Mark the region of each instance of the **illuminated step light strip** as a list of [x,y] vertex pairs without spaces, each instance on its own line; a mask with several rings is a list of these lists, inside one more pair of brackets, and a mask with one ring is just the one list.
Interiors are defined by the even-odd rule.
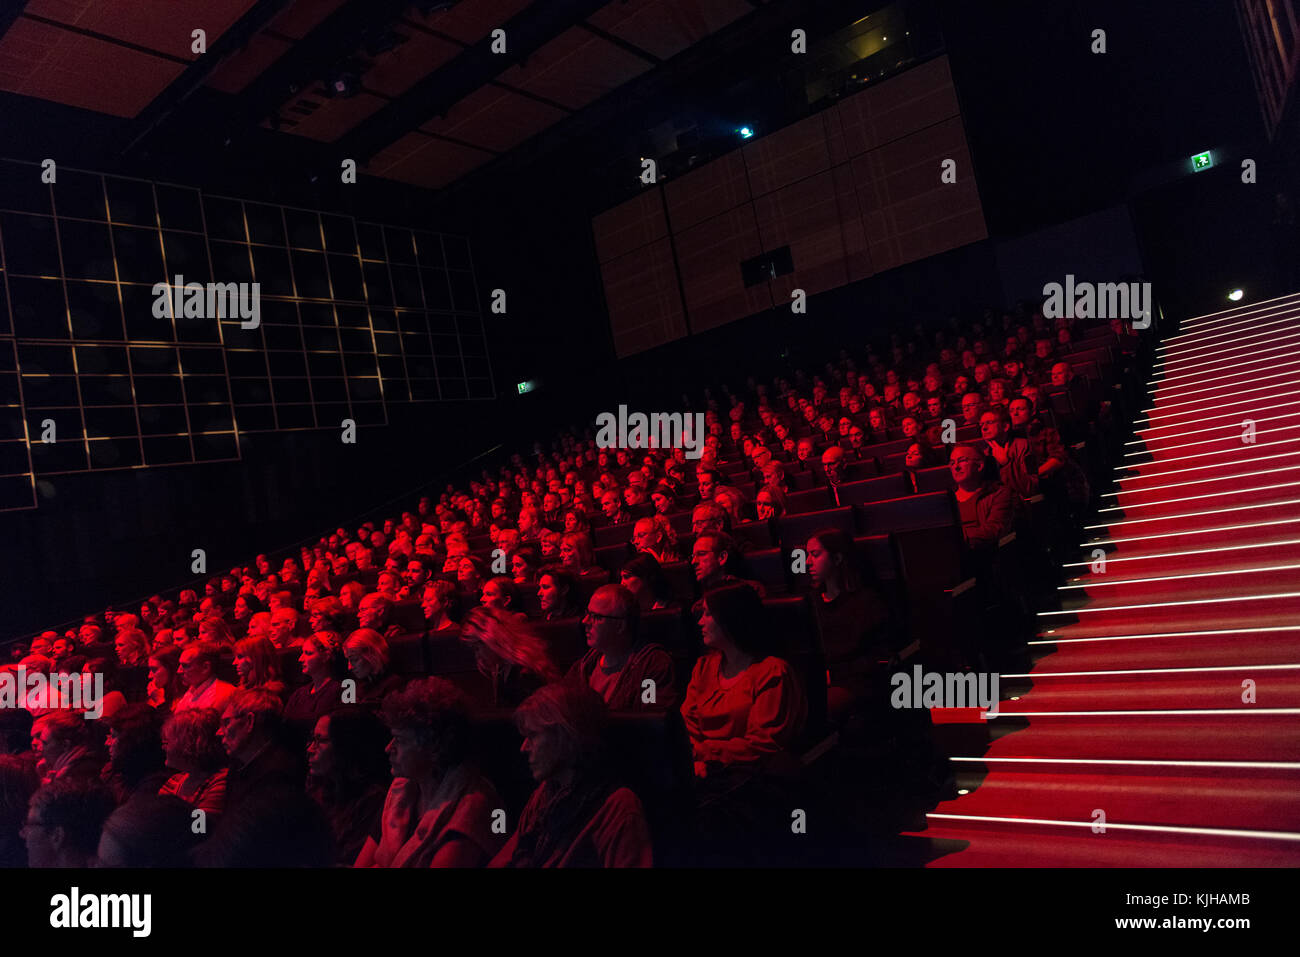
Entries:
[[[1277,542],[1259,543],[1250,543],[1214,548],[1133,556],[1108,555],[1106,559],[1108,564],[1130,561],[1141,561],[1160,558],[1182,558],[1194,555],[1259,548],[1285,547],[1291,545],[1300,545],[1300,539]],[[1064,563],[1062,567],[1078,567],[1089,566],[1094,563],[1090,561]]]
[[[1126,512],[1141,508],[1145,508],[1209,498],[1222,498],[1224,493],[1208,493],[1201,495],[1197,495],[1137,504],[1099,509],[1099,512],[1114,512],[1119,511]],[[1241,495],[1253,493],[1260,491],[1300,487],[1300,482],[1285,483],[1244,489],[1238,488],[1231,491],[1232,495]]]
[[1283,565],[1250,569],[1216,570],[1178,575],[1108,581],[1101,578],[1091,579],[1079,584],[1070,584],[1058,586],[1058,590],[1072,590],[1135,584],[1141,584],[1199,578],[1262,573],[1286,570],[1300,570],[1300,565]]
[[[1144,832],[1288,841],[1300,842],[1300,833],[1239,830],[1235,829],[1164,825],[1128,824],[1116,823],[1106,820],[1105,829]],[[951,814],[947,813],[927,812],[927,820],[944,820],[1037,825],[1058,827],[1093,828],[1097,823],[1091,820],[1082,822],[1047,819]]]
[[[1124,444],[1130,446],[1165,441],[1208,432],[1225,431],[1229,434],[1221,437],[1240,437],[1242,425],[1236,422],[1232,422],[1168,435],[1147,437],[1128,441]],[[1295,420],[1300,423],[1300,404],[1297,404],[1292,411],[1280,415],[1261,417],[1249,416],[1255,424],[1282,420]],[[1242,413],[1237,413],[1231,417],[1235,419]],[[1286,409],[1290,406],[1278,406]],[[1173,426],[1165,426],[1159,428],[1168,428]],[[1258,411],[1267,411],[1265,408]],[[1143,433],[1150,431],[1144,429]]]
[[[1292,499],[1272,502],[1229,507],[1221,509],[1146,518],[1127,519],[1095,525],[1084,525],[1085,530],[1103,529],[1136,524],[1145,524],[1163,521],[1171,521],[1197,517],[1209,516],[1230,513],[1238,511],[1253,511],[1292,505],[1300,505],[1300,499]],[[1300,517],[1295,520],[1300,522]]]
[[[1189,318],[1183,322],[1183,327],[1204,326],[1209,320],[1231,314],[1235,317],[1247,315],[1271,305],[1273,311],[1285,308],[1282,303],[1300,302],[1300,293],[1293,293],[1241,306],[1233,307]],[[1178,333],[1165,341],[1182,338],[1192,333]]]
[[[1234,439],[1232,435],[1218,437],[1173,445],[1150,451],[1137,451],[1125,453],[1125,457],[1133,457],[1143,455],[1153,455],[1175,450],[1200,446],[1213,445]],[[1269,429],[1259,429],[1255,431],[1256,436],[1275,433],[1286,433],[1297,434],[1291,429],[1274,427]],[[1236,443],[1246,447],[1248,443],[1241,443],[1238,435]],[[1295,441],[1300,442],[1300,435]]]
[[1295,519],[1284,520],[1200,529],[1125,538],[1118,538],[1100,539],[1088,542],[1082,543],[1080,547],[1088,547],[1105,544],[1117,544],[1138,541],[1144,542],[1153,539],[1170,537],[1174,538],[1187,537],[1192,535],[1244,530],[1256,528],[1284,526],[1293,528],[1297,525]]
[[[1202,453],[1155,460],[1145,463],[1131,464],[1121,464],[1114,467],[1114,471],[1124,471],[1151,465],[1164,464],[1206,458],[1211,452]],[[1285,441],[1257,443],[1252,445],[1242,444],[1239,451],[1253,451],[1263,448],[1275,448],[1279,446],[1291,447],[1300,452],[1300,442],[1294,440],[1289,442]],[[1178,470],[1161,471],[1142,475],[1147,478],[1172,474]],[[1243,461],[1254,461],[1227,458],[1221,463],[1214,464],[1239,464]],[[1224,455],[1230,452],[1239,450],[1234,447],[1217,450]],[[1285,453],[1280,453],[1266,458],[1276,458]]]
[[[1181,391],[1173,390],[1172,394],[1164,396],[1168,390],[1155,390],[1157,394],[1165,397],[1158,404],[1140,410],[1140,414],[1156,412],[1166,416],[1174,409],[1196,404],[1203,412],[1205,399],[1189,401],[1168,401],[1172,399],[1184,399],[1188,396],[1194,396],[1212,393],[1215,403],[1220,398],[1234,398],[1272,390],[1277,386],[1265,386],[1256,384],[1249,388],[1223,393],[1221,387],[1207,385],[1203,388]],[[1280,368],[1285,370],[1266,375],[1252,376],[1250,382],[1255,383],[1266,382],[1273,379],[1283,379],[1294,380],[1296,373],[1292,367],[1300,367],[1300,359],[1273,368]]]
[[1122,494],[1132,494],[1136,492],[1147,492],[1228,481],[1279,473],[1294,474],[1295,468],[1280,468],[1274,469],[1259,470],[1243,473],[1235,473],[1231,475],[1146,487],[1139,489],[1128,489],[1117,492],[1102,493],[1100,497],[1117,497]]
[[949,757],[952,762],[973,763],[1009,763],[1060,764],[1094,766],[1114,765],[1119,766],[1196,767],[1213,768],[1228,768],[1248,770],[1300,770],[1300,763],[1285,762],[1190,760],[1154,759],[1150,760],[1029,757],[963,757]]
[[[1194,376],[1171,376],[1167,374],[1154,380],[1148,380],[1146,385],[1150,387],[1149,391],[1163,391],[1177,394],[1203,383],[1219,383],[1239,380],[1250,375],[1249,371],[1230,372],[1229,369],[1250,367],[1252,363],[1245,362],[1223,367],[1215,371],[1196,375],[1197,382],[1191,383],[1175,384],[1176,379],[1190,378]],[[1274,357],[1274,361],[1266,363],[1266,368],[1270,369],[1287,368],[1296,364],[1296,360],[1292,359]]]
[[[1292,349],[1281,347],[1274,348],[1270,347],[1248,360],[1222,365],[1213,362],[1193,365],[1192,370],[1200,369],[1204,366],[1218,366],[1212,371],[1219,372],[1227,372],[1234,369],[1260,368],[1269,364],[1268,360],[1272,358],[1285,358],[1287,354],[1292,353]],[[1174,375],[1166,375],[1158,384],[1162,386],[1167,386],[1184,380],[1193,379],[1202,380],[1205,372],[1187,371]],[[1274,351],[1282,354],[1279,356],[1273,356]]]
[[[1300,330],[1295,329],[1275,330],[1272,334],[1264,333],[1234,339],[1231,343],[1220,343],[1194,354],[1188,353],[1157,361],[1153,365],[1153,371],[1171,372],[1184,368],[1197,368],[1231,359],[1252,357],[1263,344],[1254,340],[1266,339],[1268,344],[1265,348],[1292,342],[1300,338]],[[1286,324],[1293,327],[1297,324],[1292,320]],[[1211,347],[1218,351],[1210,351]]]
[[[1192,631],[1183,631],[1116,636],[1098,636],[1075,638],[1041,639],[1029,641],[1025,644],[1039,646],[1093,642],[1128,641],[1153,639],[1199,637],[1223,635],[1255,634],[1300,631],[1300,626],[1274,626]],[[1043,634],[1053,634],[1056,629],[1050,629]]]
[[1276,600],[1283,599],[1300,598],[1300,592],[1221,597],[1205,599],[1185,599],[1180,601],[1143,603],[1127,605],[1092,607],[1085,607],[1069,610],[1041,611],[1036,613],[1038,617],[1061,616],[1076,616],[1084,614],[1107,613],[1122,610],[1132,610],[1162,608],[1181,608],[1194,605],[1219,604]]
[[1300,669],[1300,664],[1277,664],[1273,665],[1255,665],[1152,669],[1115,670],[1110,671],[1054,672],[1042,672],[1030,674],[1001,674],[1001,679],[1014,678],[1035,679],[1049,677],[1080,677],[1122,675],[1178,674],[1187,673],[1214,672],[1267,671],[1294,670]]
[[1252,323],[1252,334],[1242,336],[1240,332],[1225,332],[1209,335],[1198,343],[1187,343],[1184,348],[1176,352],[1164,350],[1163,343],[1157,346],[1160,368],[1178,360],[1203,354],[1207,350],[1226,345],[1230,348],[1239,343],[1248,342],[1268,335],[1272,329],[1278,326],[1288,326],[1295,325],[1300,313],[1296,315],[1280,317],[1263,322]]
[[[1125,482],[1154,479],[1161,479],[1167,476],[1236,466],[1258,462],[1272,462],[1300,455],[1300,444],[1292,452],[1279,452],[1269,455],[1246,458],[1230,458],[1220,461],[1198,466],[1144,472],[1136,474],[1116,477],[1116,481]],[[1261,448],[1272,448],[1293,444],[1284,441],[1271,443],[1261,443],[1254,446],[1242,446],[1243,450],[1251,451]],[[1130,471],[1136,468],[1143,468],[1157,464],[1154,460],[1149,463],[1119,465],[1114,467],[1114,471]],[[1204,455],[1191,455],[1163,461],[1169,462],[1204,458]],[[1137,491],[1142,489],[1128,488],[1123,491]],[[1223,476],[1228,479],[1237,476]]]
[[[1246,399],[1230,403],[1217,403],[1211,415],[1200,415],[1204,410],[1192,409],[1166,416],[1163,418],[1182,418],[1197,416],[1192,422],[1213,421],[1218,418],[1234,420],[1246,413],[1244,411],[1232,412],[1224,411],[1239,406],[1249,406],[1252,413],[1271,411],[1277,409],[1300,410],[1300,399],[1261,406],[1257,404],[1261,399]],[[1154,426],[1149,419],[1143,425],[1140,420],[1135,420],[1133,426],[1135,433],[1141,435],[1149,432],[1185,426],[1188,422],[1174,422]],[[1282,399],[1292,396],[1300,396],[1300,390],[1269,397],[1271,399]]]

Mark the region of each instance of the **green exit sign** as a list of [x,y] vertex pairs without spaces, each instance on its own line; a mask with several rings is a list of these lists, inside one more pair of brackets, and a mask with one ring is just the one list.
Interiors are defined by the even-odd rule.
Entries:
[[1207,151],[1196,155],[1192,157],[1192,163],[1193,171],[1201,171],[1209,168],[1213,165],[1211,153]]
[[517,384],[518,394],[525,394],[534,391],[536,387],[536,380],[528,380]]

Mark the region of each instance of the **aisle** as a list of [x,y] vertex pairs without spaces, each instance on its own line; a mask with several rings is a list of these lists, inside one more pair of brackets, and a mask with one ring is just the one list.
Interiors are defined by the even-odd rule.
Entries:
[[[952,759],[959,788],[970,791],[928,813],[928,828],[915,834],[935,842],[933,867],[1038,866],[1300,866],[1300,294],[1190,320],[1158,349],[1152,408],[1145,411],[1107,504],[1092,520],[1057,612],[1042,613],[1029,674],[1003,676],[1002,712],[988,722],[989,751]],[[1107,551],[1104,571],[1091,568],[1095,547]]]

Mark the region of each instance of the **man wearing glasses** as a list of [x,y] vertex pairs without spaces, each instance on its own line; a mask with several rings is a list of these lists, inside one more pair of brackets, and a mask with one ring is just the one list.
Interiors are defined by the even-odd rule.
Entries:
[[635,597],[623,585],[605,585],[597,589],[591,597],[583,622],[589,650],[570,670],[569,677],[583,682],[600,694],[611,710],[644,712],[666,711],[676,707],[679,700],[672,657],[662,645],[642,640],[639,610]]
[[94,861],[103,823],[114,809],[114,803],[110,792],[100,784],[83,781],[59,781],[40,788],[31,798],[20,834],[26,845],[29,866],[35,868],[89,867]]
[[233,685],[216,677],[216,670],[220,656],[220,646],[212,642],[201,642],[186,647],[182,653],[179,664],[179,672],[183,683],[187,689],[177,701],[173,710],[177,712],[195,708],[211,708],[221,713],[236,689]]

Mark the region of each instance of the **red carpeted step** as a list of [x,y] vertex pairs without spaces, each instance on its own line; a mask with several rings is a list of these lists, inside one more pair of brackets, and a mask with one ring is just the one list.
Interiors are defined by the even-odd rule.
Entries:
[[1197,635],[1177,634],[1164,637],[1135,638],[1120,640],[1083,641],[1031,646],[1031,652],[1041,653],[1033,667],[1054,671],[1203,666],[1207,667],[1300,662],[1300,625],[1291,630],[1254,633],[1235,631],[1219,634]]
[[1143,548],[1141,543],[1124,543],[1107,552],[1104,573],[1098,574],[1091,570],[1097,560],[1088,555],[1086,560],[1069,563],[1065,568],[1068,575],[1067,584],[1077,584],[1100,580],[1151,578],[1173,575],[1189,575],[1256,567],[1267,567],[1300,563],[1300,528],[1294,534],[1277,536],[1255,544],[1246,543],[1209,550],[1202,550],[1190,545],[1180,547],[1178,543],[1170,543],[1164,548]]
[[[1269,593],[1231,598],[1187,599],[1146,603],[1098,604],[1068,611],[1038,613],[1039,624],[1045,629],[1055,629],[1057,636],[1088,637],[1108,632],[1123,633],[1123,629],[1131,629],[1131,633],[1155,632],[1161,629],[1190,631],[1205,630],[1205,621],[1229,618],[1235,627],[1266,627],[1300,620],[1300,590],[1293,586],[1289,592]],[[1093,634],[1078,634],[1081,629]]]
[[1195,572],[1175,562],[1152,572],[1146,577],[1130,577],[1121,570],[1121,566],[1107,564],[1108,574],[1092,574],[1078,582],[1073,581],[1058,589],[1057,596],[1063,609],[1089,608],[1093,609],[1110,605],[1143,602],[1168,602],[1191,597],[1198,599],[1242,597],[1261,593],[1278,594],[1291,590],[1300,590],[1300,562],[1289,561],[1250,568],[1225,567],[1206,572]]
[[[1158,672],[1107,674],[1056,673],[1039,663],[1029,679],[1001,678],[1000,683],[1004,696],[1017,685],[1032,680],[1032,689],[1019,690],[1016,700],[1002,700],[998,709],[1005,714],[1034,711],[1169,710],[1206,709],[1300,708],[1300,662],[1287,669],[1270,666],[1228,666],[1232,670],[1207,672]],[[1250,691],[1254,702],[1244,701]],[[1249,689],[1243,684],[1248,680],[1254,683]]]
[[1255,454],[1227,456],[1195,468],[1180,468],[1176,463],[1162,468],[1163,463],[1148,463],[1119,471],[1118,477],[1120,494],[1175,486],[1179,483],[1205,482],[1213,492],[1217,483],[1248,479],[1252,473],[1270,469],[1293,469],[1300,466],[1300,447],[1292,448],[1289,442],[1254,449]]
[[1193,529],[1170,530],[1138,537],[1128,534],[1100,535],[1081,544],[1080,549],[1088,556],[1093,548],[1115,546],[1123,556],[1157,554],[1183,550],[1203,550],[1222,547],[1274,542],[1284,537],[1295,539],[1297,531],[1295,520],[1287,518],[1263,521],[1251,514],[1239,514],[1233,522],[1230,516],[1221,516],[1213,526]]
[[[1137,766],[1005,764],[994,762],[978,766],[988,774],[970,794],[938,804],[934,813],[1092,822],[1096,808],[1103,811],[1108,823],[1235,829],[1262,831],[1300,832],[1300,803],[1294,798],[1300,786],[1300,767],[1288,770],[1230,768],[1216,769],[1151,765],[1144,769]],[[977,768],[967,767],[958,776],[958,787],[976,783]]]
[[1051,757],[1188,760],[1257,761],[1292,761],[1300,751],[1300,714],[1276,714],[1260,709],[1223,710],[1208,714],[1124,713],[1119,712],[1034,715],[1000,715],[987,721],[991,734],[997,735],[987,754],[993,757]]
[[1103,834],[1093,834],[1090,828],[934,819],[927,830],[910,834],[931,839],[938,849],[951,852],[926,865],[932,867],[1300,867],[1300,842],[1253,838],[1245,839],[1181,833],[1141,832],[1112,829]]
[[1105,495],[1100,516],[1106,516],[1105,509],[1115,508],[1127,509],[1137,505],[1148,506],[1152,503],[1177,499],[1208,501],[1206,496],[1217,497],[1234,495],[1239,489],[1288,484],[1297,481],[1297,468],[1300,464],[1300,452],[1292,463],[1268,462],[1254,463],[1238,472],[1205,477],[1190,475],[1180,479],[1176,476],[1164,483],[1149,483],[1145,486],[1129,486],[1126,482],[1116,495]]

